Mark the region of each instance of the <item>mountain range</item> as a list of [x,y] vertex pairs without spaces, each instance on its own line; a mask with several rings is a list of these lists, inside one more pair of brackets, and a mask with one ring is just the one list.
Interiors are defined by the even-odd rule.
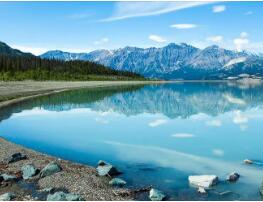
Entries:
[[79,60],[90,61],[102,64],[116,70],[123,70],[138,73],[148,78],[169,79],[234,79],[240,77],[249,76],[257,78],[263,76],[263,59],[262,55],[258,55],[245,52],[240,52],[224,49],[215,45],[202,49],[197,48],[191,45],[184,43],[179,44],[171,43],[166,46],[159,48],[152,47],[150,48],[126,47],[113,50],[97,50],[87,53],[71,53],[58,50],[46,52],[40,56],[41,58],[62,60],[66,61],[75,60]]

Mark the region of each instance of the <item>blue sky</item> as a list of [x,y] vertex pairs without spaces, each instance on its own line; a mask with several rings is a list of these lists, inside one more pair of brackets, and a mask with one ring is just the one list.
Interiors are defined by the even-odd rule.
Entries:
[[171,42],[180,43],[184,42],[202,48],[214,44],[230,49],[235,49],[239,51],[244,50],[255,52],[263,52],[263,31],[262,27],[263,15],[262,10],[263,2],[217,2],[213,3],[203,2],[0,2],[0,23],[1,29],[0,36],[0,40],[7,43],[13,47],[19,49],[37,54],[50,50],[58,49],[66,51],[79,52],[88,52],[97,49],[113,49],[128,46],[149,47],[153,46],[158,47],[164,46]]

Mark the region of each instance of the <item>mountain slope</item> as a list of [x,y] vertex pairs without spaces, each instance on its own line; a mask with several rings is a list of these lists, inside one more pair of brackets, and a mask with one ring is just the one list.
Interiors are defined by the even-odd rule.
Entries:
[[[237,76],[248,71],[245,67],[252,66],[249,70],[251,73],[251,68],[256,68],[256,74],[263,76],[262,56],[257,56],[244,52],[238,52],[224,49],[217,46],[211,46],[204,49],[200,49],[184,43],[178,44],[172,43],[162,48],[146,48],[146,49],[134,47],[126,47],[110,51],[108,50],[98,50],[88,53],[82,53],[78,54],[74,53],[74,57],[70,57],[69,53],[50,51],[40,56],[43,58],[54,58],[68,61],[69,60],[84,60],[93,61],[99,63],[117,70],[122,70],[135,72],[151,78],[172,79],[219,79],[226,78],[230,76]],[[69,55],[68,58],[64,56]],[[51,57],[48,55],[54,55]]]
[[2,54],[12,56],[22,56],[26,57],[30,56],[28,57],[34,56],[30,53],[26,53],[19,51],[21,50],[14,49],[7,45],[7,44],[0,41],[0,54]]

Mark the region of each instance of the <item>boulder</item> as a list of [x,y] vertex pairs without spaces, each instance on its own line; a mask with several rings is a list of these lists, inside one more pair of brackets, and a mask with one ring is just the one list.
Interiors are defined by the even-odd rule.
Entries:
[[7,193],[0,195],[0,201],[9,201],[13,199],[14,197],[15,199],[15,194],[8,192],[10,193]]
[[120,178],[113,178],[113,179],[109,181],[109,184],[113,186],[119,186],[120,187],[126,185],[126,181],[125,181]]
[[70,193],[65,193],[61,191],[60,191],[58,192],[57,192],[53,194],[49,194],[47,197],[47,201],[80,201],[81,199],[82,198],[78,195]]
[[248,159],[245,159],[244,162],[246,164],[253,164],[253,161]]
[[207,193],[204,187],[198,187],[198,191],[197,189],[198,193],[202,194],[206,194]]
[[1,181],[7,182],[12,181],[16,181],[17,179],[17,177],[12,175],[4,174],[2,174],[1,177],[3,180]]
[[96,169],[99,176],[108,176],[106,175],[113,176],[118,175],[122,172],[118,171],[118,169],[110,164],[105,164],[103,165],[99,165]]
[[62,169],[59,164],[56,163],[56,162],[52,162],[50,163],[46,166],[40,171],[40,176],[41,178],[52,175],[53,174],[61,171]]
[[25,154],[19,153],[13,153],[15,154],[11,155],[12,156],[6,159],[7,163],[12,163],[22,160],[27,159],[27,156]]
[[197,175],[195,176],[189,176],[188,179],[190,184],[198,187],[208,188],[212,186],[217,184],[218,182],[218,177],[215,175]]
[[165,196],[166,197],[164,193],[162,191],[155,189],[152,188],[149,193],[149,198],[153,201],[160,201],[164,200]]
[[229,174],[226,180],[232,182],[234,182],[238,180],[240,176],[237,172],[231,172],[233,173]]
[[26,165],[21,168],[23,179],[29,179],[36,175],[38,173],[38,169],[33,166],[34,165],[29,164],[27,165]]
[[98,165],[99,166],[103,166],[107,164],[105,161],[101,160],[99,160]]

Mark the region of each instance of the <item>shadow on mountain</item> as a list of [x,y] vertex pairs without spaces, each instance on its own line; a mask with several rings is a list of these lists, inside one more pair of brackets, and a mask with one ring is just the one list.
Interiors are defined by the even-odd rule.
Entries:
[[262,106],[263,100],[263,84],[247,84],[235,82],[207,83],[209,82],[197,83],[192,83],[180,83],[158,84],[139,86],[112,87],[92,89],[84,89],[65,92],[48,96],[41,97],[23,102],[0,110],[0,121],[9,118],[13,113],[17,113],[27,109],[31,109],[35,107],[39,107],[46,110],[53,111],[64,111],[79,108],[89,108],[95,111],[113,111],[128,116],[137,115],[142,113],[161,114],[169,118],[187,118],[192,115],[203,113],[212,116],[216,116],[223,113],[235,110],[239,110],[243,111],[252,108]]

